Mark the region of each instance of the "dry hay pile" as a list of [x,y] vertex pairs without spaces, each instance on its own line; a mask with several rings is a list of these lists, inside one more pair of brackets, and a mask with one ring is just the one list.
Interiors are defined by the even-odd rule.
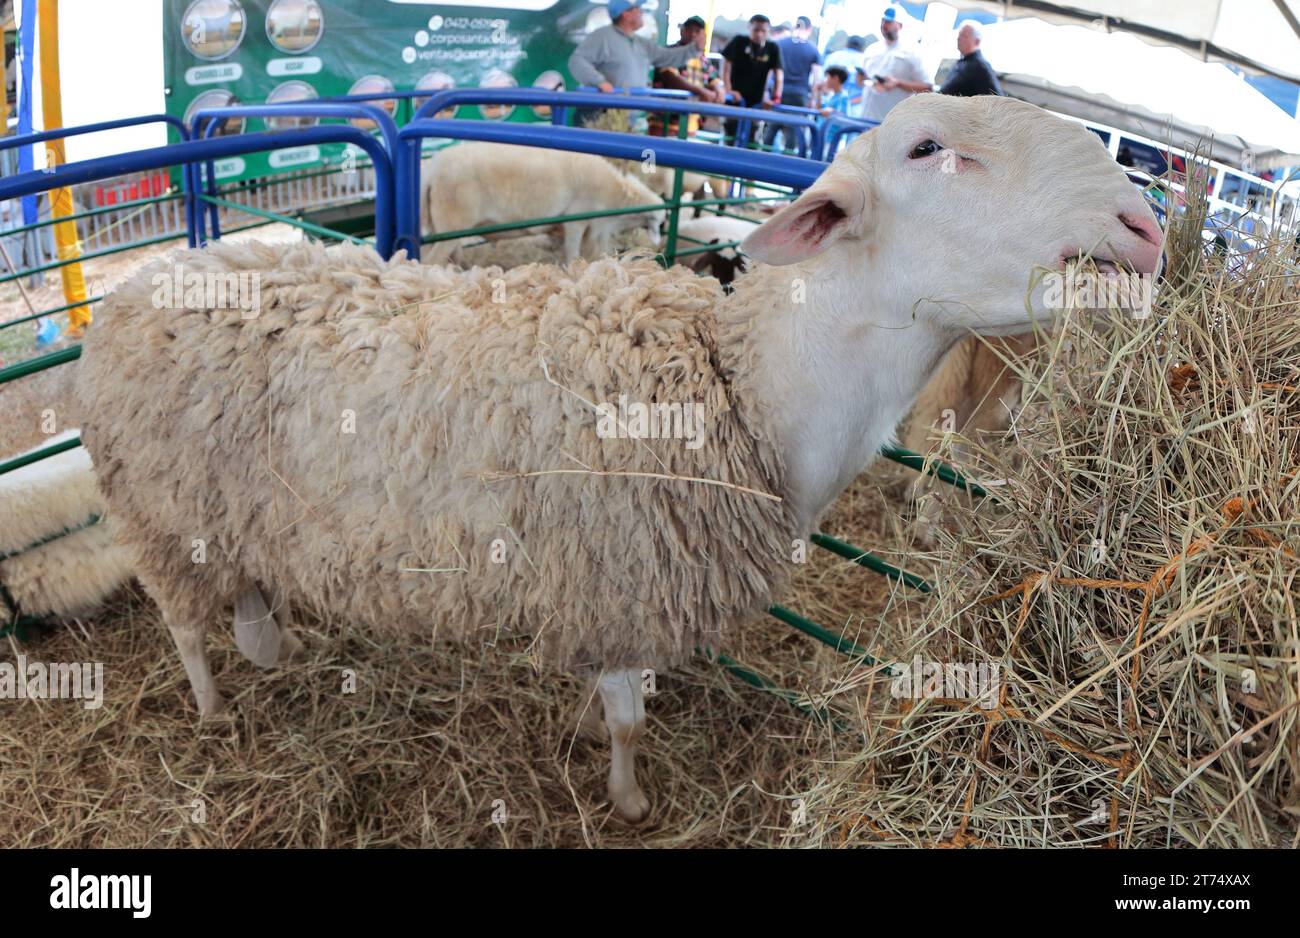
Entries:
[[965,468],[977,478],[1003,482],[991,488],[998,503],[959,507],[930,575],[940,590],[929,606],[897,609],[914,624],[914,638],[889,649],[898,660],[996,663],[1002,676],[996,706],[986,710],[964,698],[894,701],[859,721],[869,745],[838,767],[828,786],[825,836],[853,842],[999,846],[1294,847],[1300,837],[1300,626],[1297,614],[1300,484],[1300,293],[1295,242],[1279,241],[1228,267],[1201,249],[1198,205],[1170,233],[1168,271],[1148,319],[1113,312],[1098,321],[1073,320],[1040,347],[1039,361],[1020,364],[1028,390],[1010,439],[979,445]]

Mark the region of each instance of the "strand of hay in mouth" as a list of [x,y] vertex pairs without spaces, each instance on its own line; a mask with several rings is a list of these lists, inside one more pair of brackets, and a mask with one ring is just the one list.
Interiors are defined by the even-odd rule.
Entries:
[[1300,277],[1294,240],[1283,238],[1228,261],[1202,249],[1203,196],[1193,193],[1188,213],[1174,220],[1167,273],[1148,319],[1112,314],[1074,319],[1022,369],[1027,397],[1007,439],[966,441],[972,453],[960,468],[969,478],[999,480],[998,503],[958,501],[929,578],[940,592],[924,610],[902,609],[917,637],[892,659],[997,664],[1001,677],[995,708],[949,695],[887,703],[876,716],[883,730],[838,772],[841,793],[854,780],[862,792],[833,811],[845,839],[958,846],[1295,846],[1300,839],[1300,621],[1297,611],[1300,528]]

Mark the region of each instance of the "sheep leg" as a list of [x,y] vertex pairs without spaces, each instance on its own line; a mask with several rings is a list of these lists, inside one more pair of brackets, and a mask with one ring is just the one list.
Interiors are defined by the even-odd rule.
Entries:
[[611,763],[608,787],[608,796],[618,814],[625,820],[632,823],[640,822],[649,814],[649,801],[637,784],[635,777],[635,746],[644,731],[645,722],[644,701],[641,686],[641,673],[638,668],[602,673],[599,686],[611,742]]
[[451,262],[454,254],[463,242],[460,238],[449,241],[443,241],[435,242],[427,248],[425,256],[425,263],[441,266]]
[[200,714],[204,717],[212,716],[222,708],[223,701],[211,673],[204,642],[206,629],[201,625],[177,622],[164,614],[164,620],[167,624],[182,660],[183,665],[192,687]]
[[[171,633],[193,691],[201,717],[211,716],[222,708],[223,700],[212,676],[205,648],[206,625],[219,610],[211,608],[204,595],[190,587],[188,577],[195,576],[189,562],[176,562],[176,552],[147,551],[143,553],[171,560],[156,567],[142,563],[137,570],[137,578],[158,607],[163,621]],[[126,539],[147,543],[138,529],[125,524],[120,534]]]
[[611,242],[615,233],[613,229],[599,221],[595,221],[587,227],[580,243],[580,254],[584,259],[595,260],[611,253]]
[[582,254],[582,244],[586,228],[587,227],[579,223],[568,223],[564,224],[563,251],[565,263],[569,263],[577,259]]

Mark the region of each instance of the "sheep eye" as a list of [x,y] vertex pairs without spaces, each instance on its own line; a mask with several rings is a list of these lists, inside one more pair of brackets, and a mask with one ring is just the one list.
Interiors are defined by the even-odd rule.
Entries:
[[909,159],[919,159],[933,154],[938,152],[943,148],[932,139],[928,139],[916,145],[909,154]]

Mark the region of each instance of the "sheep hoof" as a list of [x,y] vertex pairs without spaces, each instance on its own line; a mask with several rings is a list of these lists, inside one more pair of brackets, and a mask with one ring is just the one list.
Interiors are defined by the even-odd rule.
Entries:
[[639,824],[648,817],[650,808],[649,800],[640,788],[634,788],[627,792],[617,793],[611,790],[609,794],[609,798],[613,805],[616,813],[621,819],[630,824]]
[[226,707],[226,702],[222,695],[214,688],[210,688],[205,692],[196,694],[196,700],[201,719],[205,720],[213,718],[222,714]]

